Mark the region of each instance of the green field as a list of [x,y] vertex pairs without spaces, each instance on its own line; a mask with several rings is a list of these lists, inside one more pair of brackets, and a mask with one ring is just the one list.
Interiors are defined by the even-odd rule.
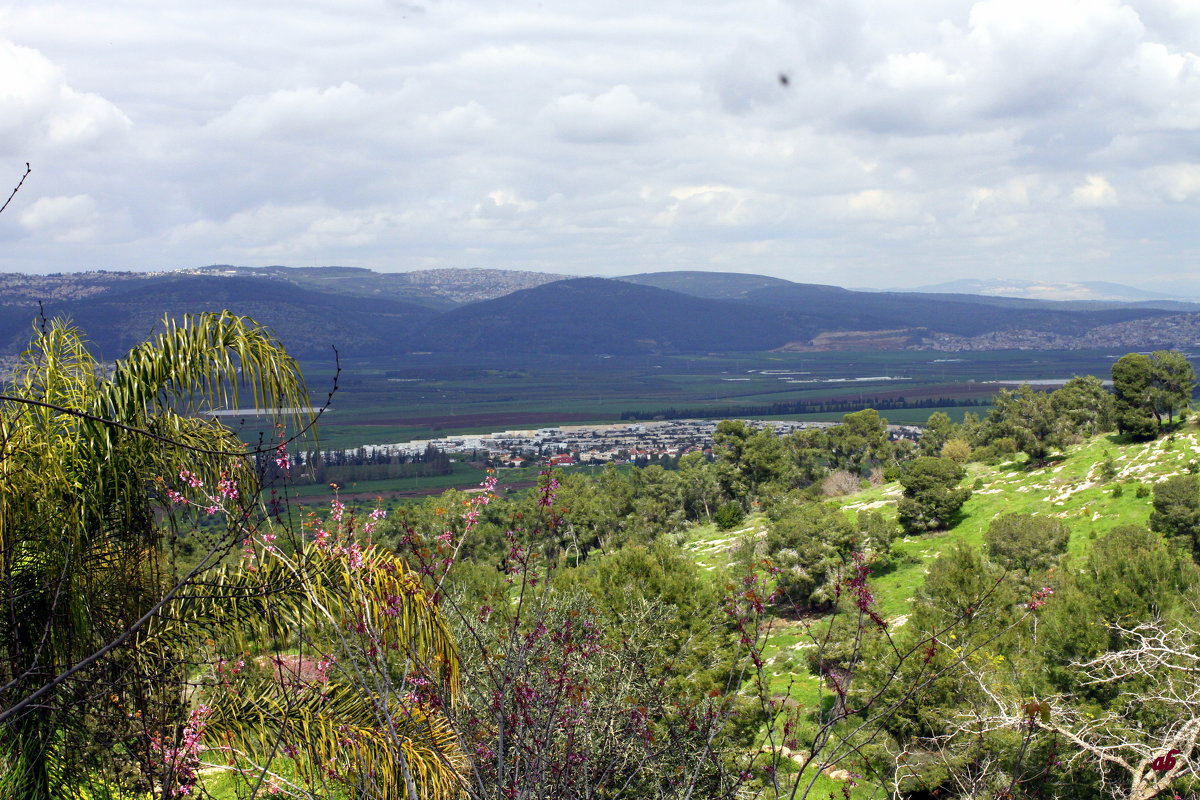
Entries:
[[[838,419],[848,410],[875,405],[880,398],[944,398],[985,402],[1000,386],[989,381],[1064,379],[1080,373],[1107,377],[1117,353],[1094,351],[1039,352],[1013,351],[954,353],[923,351],[886,351],[859,353],[739,353],[702,356],[505,356],[411,355],[345,359],[330,411],[320,425],[321,446],[337,448],[405,441],[451,434],[616,421],[626,412],[653,414],[672,409],[704,412],[707,417],[789,415],[741,413],[748,407],[784,402],[842,402],[851,406],[835,412],[789,416],[804,419]],[[320,405],[333,382],[333,363],[317,361],[303,364],[314,400]],[[885,411],[890,420],[902,423],[923,422],[935,408]],[[956,418],[967,410],[986,411],[986,407],[952,405],[944,409]],[[906,380],[877,380],[883,376]]]

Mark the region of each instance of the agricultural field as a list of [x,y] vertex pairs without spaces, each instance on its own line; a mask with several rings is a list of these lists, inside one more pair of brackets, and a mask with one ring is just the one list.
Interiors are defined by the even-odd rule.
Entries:
[[[438,354],[344,359],[335,395],[320,428],[320,446],[335,448],[398,442],[450,434],[617,421],[625,414],[657,415],[668,411],[698,411],[713,419],[731,416],[837,420],[846,412],[900,398],[910,403],[931,398],[950,403],[942,409],[958,420],[967,410],[987,411],[981,407],[1000,387],[995,381],[1064,380],[1079,373],[1107,377],[1118,352],[1090,351],[1002,351],[955,353],[920,351],[815,353],[738,353],[701,356],[506,356],[502,363],[476,356]],[[332,361],[308,361],[303,367],[317,405],[333,383]],[[845,404],[833,411],[801,414],[753,414],[751,407],[793,402]],[[888,409],[884,415],[896,423],[922,423],[934,408]]]

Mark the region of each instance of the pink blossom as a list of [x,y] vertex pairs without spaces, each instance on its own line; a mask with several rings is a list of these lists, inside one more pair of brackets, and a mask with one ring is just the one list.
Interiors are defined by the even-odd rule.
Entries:
[[222,477],[218,484],[218,490],[220,495],[225,498],[231,500],[238,499],[239,493],[236,482]]
[[1053,589],[1049,587],[1043,587],[1034,593],[1032,599],[1024,605],[1028,610],[1034,610],[1045,605],[1046,598],[1054,594]]
[[328,540],[331,533],[323,528],[318,528],[315,532],[314,539],[316,544],[319,549],[324,550],[330,546]]
[[284,444],[280,444],[276,449],[276,453],[275,462],[278,468],[286,472],[290,469],[290,459]]

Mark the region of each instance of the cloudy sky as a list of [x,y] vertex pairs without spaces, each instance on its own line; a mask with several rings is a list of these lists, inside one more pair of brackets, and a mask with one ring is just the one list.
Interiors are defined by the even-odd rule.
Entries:
[[1179,294],[1200,295],[1200,4],[1194,0],[707,0],[703,1],[527,0],[205,0],[17,0],[0,8],[0,182],[5,197],[29,161],[34,170],[0,221],[0,271],[144,270],[215,264],[355,265],[390,271],[443,267],[525,268],[571,274],[612,275],[672,269],[727,270],[850,286],[901,287],[965,278],[1116,281]]

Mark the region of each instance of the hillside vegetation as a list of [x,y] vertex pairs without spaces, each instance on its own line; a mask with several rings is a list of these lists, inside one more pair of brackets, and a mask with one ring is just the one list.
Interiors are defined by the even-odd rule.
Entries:
[[[290,501],[306,401],[296,366],[266,329],[227,313],[198,317],[131,351],[111,373],[99,368],[75,330],[56,322],[34,342],[0,407],[0,598],[10,617],[0,631],[0,794],[18,800],[284,796],[397,800],[512,798],[988,797],[1141,798],[1196,792],[1200,731],[1200,625],[1200,433],[1189,419],[1196,374],[1181,353],[1128,354],[1114,363],[1112,394],[1094,377],[1076,377],[1054,392],[1000,390],[986,416],[930,414],[919,440],[891,437],[885,418],[871,408],[785,435],[733,419],[717,424],[712,445],[680,456],[677,469],[608,467],[597,475],[543,472],[529,491],[507,491],[489,474],[475,492],[450,491],[396,510],[350,504],[336,493],[307,509]],[[258,405],[302,410],[277,424],[278,439],[250,451],[223,425],[179,414],[181,405],[230,404],[247,380]]]

